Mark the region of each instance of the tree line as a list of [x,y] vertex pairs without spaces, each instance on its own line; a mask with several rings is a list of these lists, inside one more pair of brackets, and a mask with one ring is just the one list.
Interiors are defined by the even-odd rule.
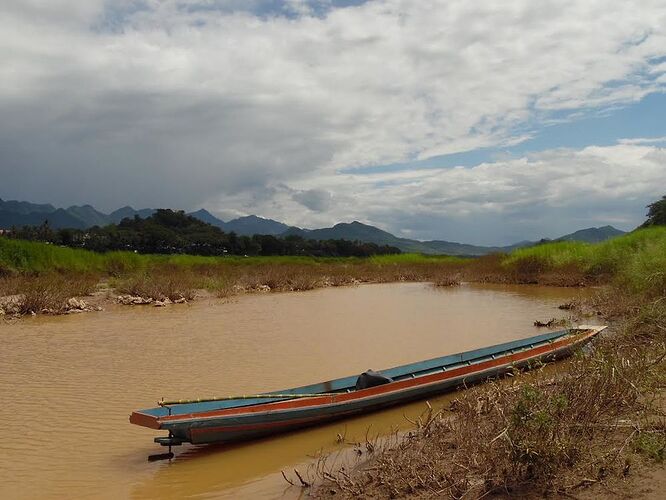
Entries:
[[39,241],[100,252],[113,251],[135,251],[139,253],[170,254],[187,254],[209,256],[231,255],[266,256],[291,255],[326,257],[364,257],[376,255],[401,253],[397,247],[341,239],[320,241],[305,239],[296,235],[281,237],[266,235],[240,236],[233,232],[225,233],[219,228],[179,211],[159,209],[152,215],[144,219],[138,216],[123,219],[120,223],[102,227],[96,226],[85,230],[73,229],[52,229],[46,220],[41,226],[26,226],[9,230],[9,237],[26,240]]

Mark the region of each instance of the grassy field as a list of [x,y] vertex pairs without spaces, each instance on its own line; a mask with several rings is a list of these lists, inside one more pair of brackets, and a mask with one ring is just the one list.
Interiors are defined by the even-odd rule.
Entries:
[[[0,295],[22,294],[21,289],[30,289],[36,294],[40,287],[62,290],[62,294],[80,295],[81,290],[91,289],[81,284],[105,280],[118,292],[157,300],[194,297],[196,289],[205,289],[222,296],[251,291],[294,291],[364,282],[429,281],[445,287],[463,281],[506,283],[526,283],[567,286],[613,283],[635,293],[648,292],[653,296],[666,295],[666,227],[655,227],[641,230],[598,244],[568,242],[548,243],[518,250],[508,255],[492,255],[479,258],[468,258],[411,254],[387,255],[368,258],[321,258],[288,256],[258,257],[227,256],[223,257],[206,257],[187,255],[144,255],[127,252],[98,253],[40,243],[0,238]],[[51,294],[57,301],[61,303],[61,294]],[[60,310],[55,305],[44,310]]]
[[587,282],[614,282],[619,285],[626,286],[635,292],[650,291],[655,295],[666,295],[666,227],[662,226],[636,230],[631,233],[597,244],[589,244],[577,242],[561,242],[544,244],[516,250],[504,259],[501,264],[509,270],[530,269],[540,275],[556,272],[578,273]]
[[468,260],[459,257],[439,256],[428,256],[416,254],[405,254],[377,256],[368,259],[358,258],[341,258],[327,257],[321,258],[292,256],[248,257],[238,256],[208,257],[188,255],[144,255],[128,252],[95,253],[85,250],[68,248],[42,243],[0,238],[0,273],[89,272],[113,274],[145,269],[154,265],[169,265],[183,267],[214,265],[245,266],[264,265],[301,265],[305,266],[327,264],[363,264],[370,263],[375,265],[459,263]]
[[[431,281],[443,285],[454,284],[460,272],[472,260],[445,256],[436,257],[408,254],[359,258],[320,258],[291,256],[249,257],[238,256],[208,257],[185,255],[144,255],[128,252],[97,253],[40,243],[0,238],[0,296],[21,295],[30,290],[31,302],[41,307],[13,307],[25,313],[63,311],[64,296],[79,296],[95,288],[81,285],[105,281],[118,293],[162,301],[194,298],[197,290],[203,289],[223,297],[239,293],[255,291],[287,291],[306,290],[328,286],[339,286],[362,282]],[[34,297],[41,288],[44,292],[40,301]]]

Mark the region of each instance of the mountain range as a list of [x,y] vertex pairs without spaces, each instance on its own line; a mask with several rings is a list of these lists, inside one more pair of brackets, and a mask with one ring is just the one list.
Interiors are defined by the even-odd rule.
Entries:
[[[520,247],[534,245],[539,241],[523,241],[509,246],[481,246],[452,242],[443,240],[421,241],[398,237],[379,228],[356,221],[349,223],[340,223],[328,228],[312,229],[305,229],[287,225],[281,222],[252,215],[238,218],[225,222],[204,209],[188,214],[225,231],[248,236],[260,234],[286,237],[292,235],[319,240],[342,239],[394,246],[405,252],[432,254],[465,255],[475,256],[498,252],[507,252]],[[156,209],[146,209],[136,210],[128,205],[108,214],[99,211],[90,205],[72,206],[65,209],[48,204],[35,204],[23,201],[4,201],[0,198],[0,229],[29,225],[41,225],[46,219],[53,229],[67,228],[84,229],[97,225],[102,226],[119,222],[124,218],[138,216],[144,218],[153,214]],[[611,226],[584,229],[557,238],[552,241],[572,241],[599,242],[625,233]]]

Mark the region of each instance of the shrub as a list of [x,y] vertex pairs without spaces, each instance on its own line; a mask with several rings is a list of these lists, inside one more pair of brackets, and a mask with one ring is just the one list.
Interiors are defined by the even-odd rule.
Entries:
[[195,276],[190,272],[179,270],[164,268],[159,269],[154,269],[145,273],[132,275],[119,281],[116,288],[119,293],[150,299],[161,301],[168,299],[172,301],[181,300],[191,300],[195,298],[195,290],[198,284]]

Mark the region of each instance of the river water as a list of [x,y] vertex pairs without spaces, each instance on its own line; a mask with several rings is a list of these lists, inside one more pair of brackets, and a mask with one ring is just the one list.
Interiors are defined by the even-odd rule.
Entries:
[[166,308],[109,306],[106,311],[69,316],[25,318],[12,324],[0,322],[0,421],[4,430],[0,443],[0,498],[294,498],[300,492],[283,481],[280,472],[307,467],[313,455],[342,448],[335,441],[339,433],[351,441],[393,430],[408,425],[404,416],[416,416],[424,410],[423,402],[295,433],[231,447],[213,446],[175,448],[174,461],[148,462],[147,455],[164,451],[151,441],[159,432],[128,424],[130,411],[153,406],[159,398],[188,398],[215,395],[242,394],[281,389],[397,365],[530,336],[547,330],[532,327],[533,320],[567,316],[557,305],[575,298],[584,291],[532,286],[465,285],[441,290],[420,282],[323,289],[300,293],[249,295],[226,301],[208,299]]

